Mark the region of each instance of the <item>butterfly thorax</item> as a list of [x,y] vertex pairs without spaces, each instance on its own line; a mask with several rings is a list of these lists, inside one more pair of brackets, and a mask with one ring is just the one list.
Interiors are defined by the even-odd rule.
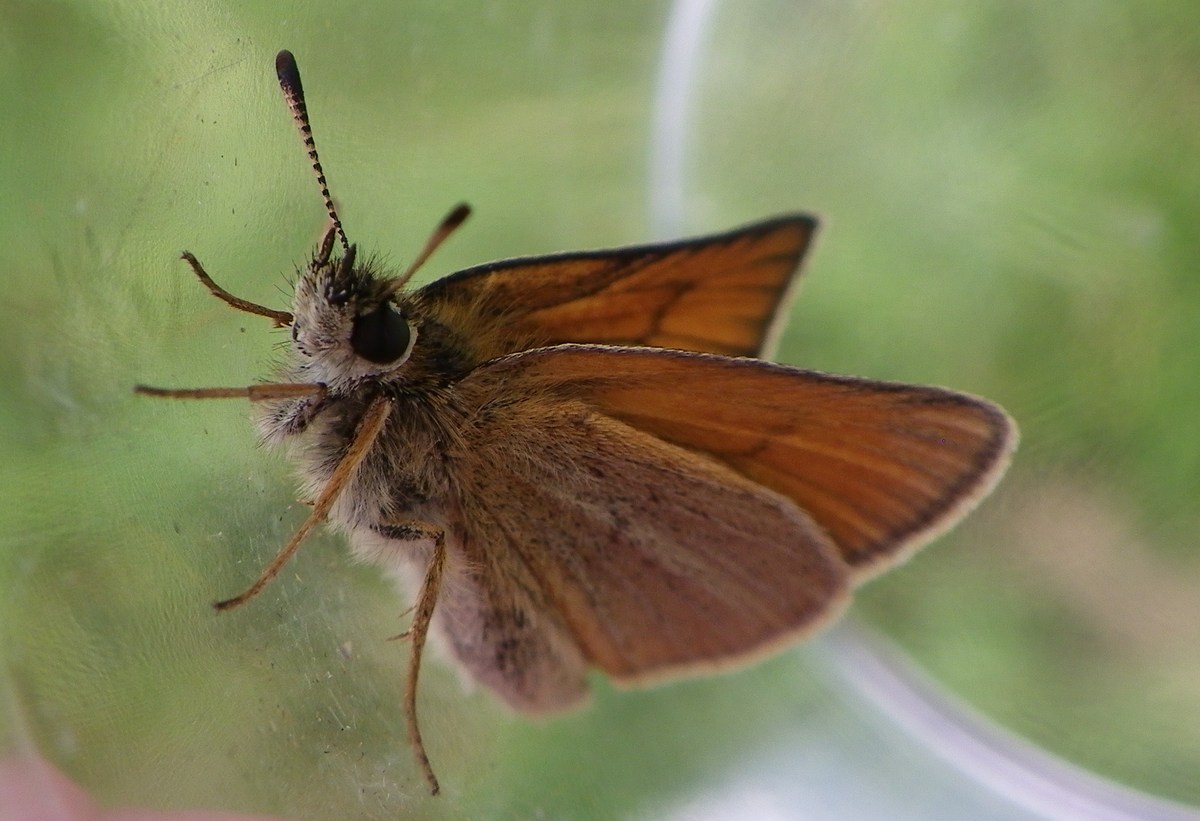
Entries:
[[275,378],[278,382],[322,384],[324,395],[262,402],[257,424],[266,443],[287,443],[295,452],[306,492],[318,492],[345,455],[366,410],[381,395],[393,403],[379,440],[342,498],[355,501],[337,505],[330,518],[352,528],[405,513],[443,495],[448,482],[447,454],[456,452],[467,411],[459,404],[454,385],[477,365],[479,357],[463,334],[427,303],[418,292],[393,292],[393,280],[380,276],[373,261],[355,266],[353,246],[340,259],[320,252],[298,278],[293,306],[292,341],[287,363]]

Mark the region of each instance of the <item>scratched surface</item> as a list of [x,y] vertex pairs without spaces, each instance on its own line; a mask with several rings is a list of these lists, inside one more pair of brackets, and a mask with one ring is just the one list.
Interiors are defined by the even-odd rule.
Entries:
[[[0,56],[0,424],[0,736],[9,749],[42,754],[105,803],[179,808],[199,805],[315,818],[396,813],[607,817],[721,805],[739,783],[754,783],[789,814],[886,813],[877,802],[902,789],[912,798],[889,817],[1015,817],[853,703],[836,671],[805,650],[742,674],[645,693],[619,694],[601,683],[592,709],[551,723],[516,721],[433,660],[421,691],[426,736],[447,794],[431,805],[409,758],[400,704],[405,653],[392,642],[406,606],[373,569],[349,565],[341,537],[322,534],[251,607],[218,618],[207,604],[240,589],[305,516],[283,457],[257,448],[244,405],[163,403],[132,397],[133,383],[246,385],[268,372],[283,336],[264,320],[231,312],[197,286],[178,253],[191,250],[224,287],[244,298],[285,309],[291,273],[321,235],[324,214],[272,74],[274,51],[287,46],[300,58],[323,162],[351,239],[402,267],[450,205],[467,199],[476,213],[421,274],[422,280],[497,258],[640,242],[651,238],[647,185],[654,86],[667,3],[364,4],[346,10],[322,2],[141,6],[80,2],[6,7]],[[823,220],[778,357],[831,372],[954,386],[999,400],[1022,425],[1023,443],[1007,482],[960,530],[861,591],[855,613],[892,637],[941,683],[994,719],[1069,760],[1155,793],[1200,804],[1200,724],[1183,719],[1200,711],[1200,569],[1194,542],[1200,442],[1195,429],[1197,204],[1196,10],[1186,3],[1125,8],[1046,4],[965,7],[930,0],[898,7],[758,1],[716,5],[691,94],[680,231],[715,231],[796,209]]]

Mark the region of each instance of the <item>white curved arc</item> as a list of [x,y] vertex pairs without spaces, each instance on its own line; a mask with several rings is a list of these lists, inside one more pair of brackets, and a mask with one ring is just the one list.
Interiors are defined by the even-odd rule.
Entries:
[[648,204],[652,238],[661,239],[678,235],[683,227],[684,179],[689,122],[705,40],[716,6],[716,0],[677,0],[671,6],[665,30],[655,89],[648,174]]

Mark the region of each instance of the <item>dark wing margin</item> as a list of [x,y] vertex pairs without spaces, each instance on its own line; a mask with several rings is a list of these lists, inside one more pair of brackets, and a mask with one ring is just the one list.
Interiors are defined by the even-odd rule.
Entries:
[[486,350],[479,351],[483,360],[535,346],[569,343],[588,343],[673,348],[735,356],[770,356],[803,257],[816,231],[816,219],[798,214],[778,217],[723,233],[691,239],[607,250],[511,259],[466,269],[425,286],[419,295],[438,311],[454,316],[458,328],[489,327]]

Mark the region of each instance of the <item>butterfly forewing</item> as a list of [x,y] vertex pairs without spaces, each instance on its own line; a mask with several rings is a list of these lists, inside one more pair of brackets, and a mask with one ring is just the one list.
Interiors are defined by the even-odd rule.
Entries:
[[1003,470],[1016,438],[1010,419],[992,403],[952,391],[823,374],[759,362],[669,351],[573,345],[530,351],[488,365],[531,392],[546,391],[573,396],[647,434],[703,454],[791,500],[826,532],[859,579],[888,566],[951,525],[991,488]]
[[771,347],[781,308],[785,306],[800,262],[816,227],[810,217],[798,215],[774,219],[725,233],[692,240],[611,250],[509,260],[468,269],[428,285],[421,294],[464,327],[495,327],[503,330],[486,335],[488,349],[480,352],[483,360],[535,346],[574,342],[666,347],[736,356],[761,356]]

